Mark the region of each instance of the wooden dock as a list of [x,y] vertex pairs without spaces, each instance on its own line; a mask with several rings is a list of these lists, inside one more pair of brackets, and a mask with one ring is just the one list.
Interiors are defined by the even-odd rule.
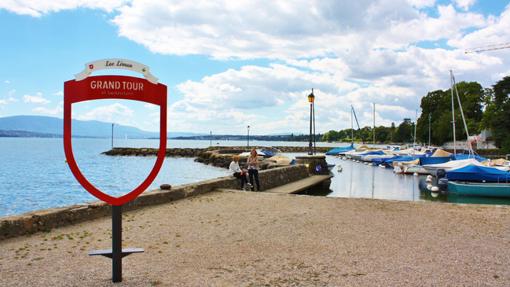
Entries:
[[[313,175],[290,183],[266,190],[262,190],[262,192],[272,193],[285,194],[295,194],[312,187],[322,183],[323,182],[330,179],[333,176],[329,175]],[[216,189],[219,191],[240,191],[233,189],[225,189]]]
[[294,194],[319,184],[324,181],[328,180],[333,176],[329,175],[313,175],[303,179],[287,184],[264,191],[265,192],[273,193],[288,194]]

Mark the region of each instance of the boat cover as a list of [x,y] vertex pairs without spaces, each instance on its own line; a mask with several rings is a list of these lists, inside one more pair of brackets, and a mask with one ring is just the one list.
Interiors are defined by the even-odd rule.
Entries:
[[447,157],[451,156],[451,153],[445,151],[439,148],[432,154],[432,157]]
[[424,157],[420,158],[420,165],[425,165],[438,164],[445,163],[451,160],[451,156],[439,157],[429,156],[431,157]]
[[462,160],[466,159],[473,158],[480,162],[483,162],[489,160],[486,158],[478,155],[462,154],[457,154],[452,157],[456,160]]
[[430,170],[444,169],[446,171],[463,167],[469,165],[475,165],[482,166],[482,164],[476,160],[472,158],[470,159],[458,160],[454,160],[442,163],[434,164],[428,164],[423,166],[427,169]]
[[376,160],[372,161],[375,162],[379,164],[383,164],[392,165],[394,161],[395,162],[401,162],[412,161],[417,159],[421,157],[423,157],[423,155],[417,155],[413,156],[405,155],[399,155],[401,156],[396,156],[392,158],[385,159],[381,159],[381,161],[379,162],[374,161]]
[[341,147],[337,147],[330,150],[326,152],[326,155],[337,155],[341,153],[344,153],[348,151],[354,150],[354,147],[352,143],[350,146]]
[[496,168],[476,165],[468,165],[463,167],[451,170],[446,172],[446,176],[448,180],[459,181],[496,182],[510,182],[510,173],[507,171],[503,171]]

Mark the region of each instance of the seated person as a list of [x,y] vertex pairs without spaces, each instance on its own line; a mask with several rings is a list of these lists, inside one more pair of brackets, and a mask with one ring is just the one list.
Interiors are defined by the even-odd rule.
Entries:
[[250,188],[251,188],[247,182],[247,173],[246,171],[241,169],[239,165],[239,161],[240,157],[238,155],[234,155],[232,161],[229,166],[229,170],[233,173],[233,176],[239,179],[240,183],[241,189],[244,189],[247,185],[249,189]]

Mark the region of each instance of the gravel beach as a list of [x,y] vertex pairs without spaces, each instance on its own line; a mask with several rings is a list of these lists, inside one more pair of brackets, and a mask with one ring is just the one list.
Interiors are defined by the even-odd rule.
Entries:
[[130,255],[123,260],[123,283],[111,284],[111,260],[103,257],[91,257],[86,254],[89,250],[110,248],[111,218],[107,217],[42,233],[0,241],[0,286],[510,286],[510,207],[419,202],[402,202],[375,200],[316,197],[261,193],[232,192],[226,191],[211,193],[162,205],[145,208],[124,213],[123,247],[142,247],[146,253]]

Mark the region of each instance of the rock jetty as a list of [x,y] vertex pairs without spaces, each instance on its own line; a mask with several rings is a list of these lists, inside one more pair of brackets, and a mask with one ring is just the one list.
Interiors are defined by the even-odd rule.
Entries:
[[[218,147],[198,148],[168,148],[166,151],[166,157],[196,157],[195,161],[202,163],[224,168],[227,168],[232,160],[232,156],[247,152],[253,148],[260,149],[267,148],[261,146],[249,147],[251,148],[236,146],[238,147]],[[118,147],[102,153],[111,156],[156,156],[159,149],[155,148],[132,148]],[[288,165],[290,163],[284,161],[272,158],[265,158],[261,160],[260,166],[261,170],[274,168]],[[308,151],[308,147],[299,147],[280,146],[271,148],[284,152],[296,153]],[[332,148],[330,147],[317,147],[316,152],[324,152]],[[242,167],[246,162],[246,157],[240,157],[240,164]]]

